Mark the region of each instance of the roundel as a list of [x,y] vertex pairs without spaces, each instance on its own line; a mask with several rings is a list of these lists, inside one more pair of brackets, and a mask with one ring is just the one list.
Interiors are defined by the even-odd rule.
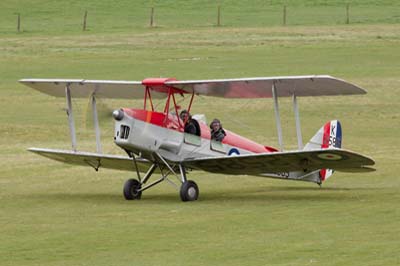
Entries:
[[231,156],[240,155],[240,153],[238,149],[234,148],[233,148],[229,150],[228,155]]
[[342,156],[337,154],[327,153],[321,153],[323,154],[318,154],[317,157],[321,159],[328,160],[341,160],[342,158]]

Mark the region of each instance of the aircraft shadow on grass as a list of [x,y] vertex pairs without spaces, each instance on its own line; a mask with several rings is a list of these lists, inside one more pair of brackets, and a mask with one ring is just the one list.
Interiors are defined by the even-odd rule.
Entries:
[[252,202],[256,201],[275,202],[282,202],[291,201],[306,202],[327,201],[331,202],[338,201],[350,201],[355,200],[359,201],[364,196],[359,194],[359,192],[368,190],[370,189],[358,188],[327,188],[309,187],[311,188],[303,187],[271,187],[269,188],[259,188],[240,190],[242,189],[232,190],[223,193],[217,192],[204,192],[202,200],[205,201],[238,201],[242,202],[247,201]]
[[[292,187],[287,187],[252,188],[244,189],[237,189],[226,191],[214,191],[210,192],[206,191],[202,192],[203,196],[200,202],[225,202],[229,201],[236,202],[243,202],[247,201],[250,203],[255,201],[272,202],[276,202],[297,201],[302,202],[341,201],[358,201],[369,196],[367,191],[376,191],[378,188],[336,188],[332,187],[328,188],[308,187]],[[99,204],[108,204],[112,203],[119,204],[134,204],[132,205],[151,203],[175,203],[179,202],[179,198],[174,193],[168,194],[147,194],[141,201],[127,202],[122,199],[119,194],[103,193],[65,193],[39,194],[32,195],[32,198],[55,201],[64,202],[76,201],[81,203],[88,202]]]

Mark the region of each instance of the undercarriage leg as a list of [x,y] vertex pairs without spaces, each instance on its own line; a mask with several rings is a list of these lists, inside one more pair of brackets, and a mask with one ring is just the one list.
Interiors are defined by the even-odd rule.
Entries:
[[183,183],[187,181],[186,172],[184,167],[180,164],[179,163],[179,167],[181,178],[181,182]]
[[[181,183],[180,192],[180,196],[182,201],[194,201],[198,199],[199,194],[199,190],[197,184],[193,181],[187,180],[185,167],[181,164],[171,166],[163,157],[158,154],[156,154],[160,161],[155,161],[146,172],[145,176],[141,179],[135,158],[133,158],[137,174],[139,180],[134,179],[130,179],[125,182],[124,189],[123,191],[125,199],[130,200],[136,199],[140,199],[142,192],[166,180],[176,185],[172,181],[168,179],[168,175],[173,174],[178,178]],[[153,174],[157,167],[159,167],[161,172],[161,178],[160,178],[149,184],[145,185]],[[165,173],[164,171],[166,167],[169,170]],[[176,172],[179,168],[179,175]]]
[[[125,182],[123,192],[124,196],[126,200],[131,200],[140,199],[141,197],[142,191],[150,187],[150,186],[143,188],[142,187],[149,179],[157,167],[156,163],[152,164],[146,173],[142,181],[137,166],[135,158],[134,161],[139,181],[135,179],[129,179]],[[160,181],[156,183],[151,185],[152,186],[160,182],[162,181]]]
[[157,164],[153,163],[155,164],[152,164],[148,171],[146,173],[141,183],[144,184],[148,181],[151,176],[156,169],[157,168]]

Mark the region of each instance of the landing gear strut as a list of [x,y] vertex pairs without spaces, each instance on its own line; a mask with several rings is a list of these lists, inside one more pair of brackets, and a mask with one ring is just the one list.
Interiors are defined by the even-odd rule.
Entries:
[[[159,161],[155,161],[150,167],[142,180],[138,170],[137,171],[138,179],[129,179],[125,182],[123,190],[123,194],[126,200],[137,200],[141,198],[142,192],[154,186],[163,181],[167,181],[172,184],[178,189],[180,190],[180,194],[181,200],[185,202],[188,201],[194,201],[198,199],[199,194],[199,190],[197,184],[193,181],[187,180],[185,167],[181,164],[171,166],[163,157],[158,154],[154,154],[158,157]],[[147,185],[146,184],[149,179],[154,172],[158,167],[161,173],[161,177],[157,180]],[[180,189],[179,189],[177,185],[167,177],[171,174],[175,175],[181,183]],[[136,159],[133,157],[135,168],[138,169],[137,167]],[[175,173],[179,170],[179,174]]]

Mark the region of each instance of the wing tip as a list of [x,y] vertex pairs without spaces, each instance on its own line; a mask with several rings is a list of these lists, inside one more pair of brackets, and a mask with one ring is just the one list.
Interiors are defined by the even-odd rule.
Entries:
[[364,173],[373,172],[377,171],[377,169],[372,167],[366,166],[361,166],[357,168],[336,168],[335,170],[339,172],[352,173]]
[[353,83],[351,83],[343,79],[332,76],[326,76],[329,78],[345,84],[351,87],[352,87],[351,95],[362,95],[367,94],[367,90]]
[[24,79],[19,79],[18,82],[23,84],[30,83],[34,81],[34,79],[28,78],[22,78]]

